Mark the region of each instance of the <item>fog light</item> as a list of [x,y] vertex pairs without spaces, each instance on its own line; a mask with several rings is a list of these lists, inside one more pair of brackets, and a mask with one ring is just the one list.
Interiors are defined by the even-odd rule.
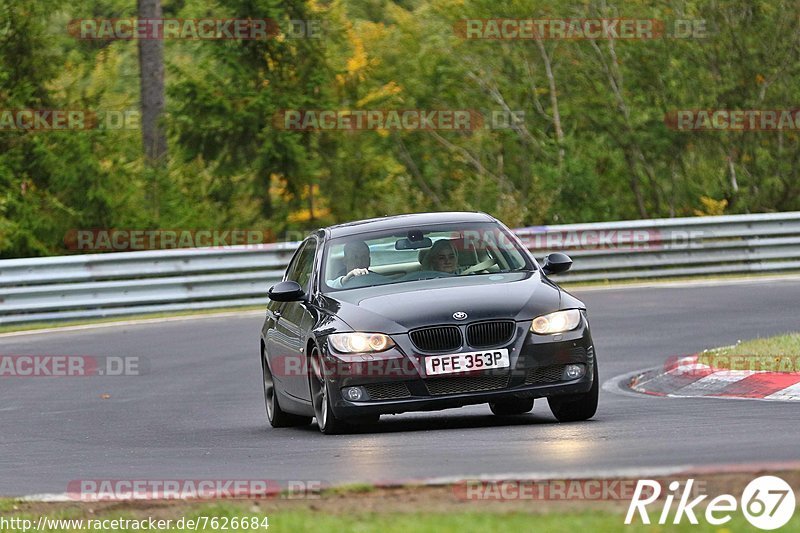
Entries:
[[577,379],[581,377],[585,374],[585,366],[582,364],[570,364],[565,367],[564,374],[564,380],[570,380]]
[[344,389],[344,395],[348,400],[353,401],[357,401],[361,400],[364,395],[360,387],[349,387]]

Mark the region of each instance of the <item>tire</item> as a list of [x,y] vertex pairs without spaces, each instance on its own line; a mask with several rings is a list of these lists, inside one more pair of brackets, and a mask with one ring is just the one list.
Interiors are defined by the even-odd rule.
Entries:
[[294,427],[308,425],[311,423],[311,417],[296,415],[284,412],[280,406],[277,393],[275,389],[275,383],[265,357],[262,354],[262,380],[264,392],[265,406],[268,420],[273,428]]
[[493,414],[500,416],[508,416],[525,414],[531,411],[534,405],[534,398],[516,398],[491,402],[490,401],[489,406]]
[[596,414],[598,404],[599,386],[598,387],[599,380],[597,364],[595,359],[593,371],[593,382],[589,391],[585,393],[566,395],[561,395],[548,397],[548,403],[553,414],[559,422],[571,422],[588,420]]
[[310,388],[312,401],[318,428],[324,434],[329,435],[346,433],[353,429],[341,419],[335,416],[331,407],[328,382],[325,376],[324,366],[322,362],[322,357],[318,350],[315,346],[310,353]]

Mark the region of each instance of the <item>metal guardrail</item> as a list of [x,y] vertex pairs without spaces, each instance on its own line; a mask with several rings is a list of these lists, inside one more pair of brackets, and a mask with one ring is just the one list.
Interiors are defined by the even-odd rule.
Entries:
[[[279,279],[298,242],[224,248],[164,250],[0,260],[0,324],[64,320],[266,304],[267,287]],[[514,231],[538,259],[551,251],[564,251],[574,259],[573,269],[557,278],[562,281],[620,280],[719,274],[800,270],[800,212],[787,213],[662,219],[531,227]]]
[[538,257],[554,250],[564,251],[574,259],[574,266],[561,279],[572,281],[614,280],[781,271],[800,269],[800,211],[787,213],[659,219],[524,228],[514,231]]

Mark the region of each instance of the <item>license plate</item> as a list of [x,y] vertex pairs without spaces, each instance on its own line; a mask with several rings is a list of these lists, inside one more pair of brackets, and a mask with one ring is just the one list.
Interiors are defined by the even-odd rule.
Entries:
[[472,372],[482,370],[501,368],[506,368],[510,366],[509,354],[507,349],[498,349],[475,352],[446,355],[427,356],[425,359],[426,376]]

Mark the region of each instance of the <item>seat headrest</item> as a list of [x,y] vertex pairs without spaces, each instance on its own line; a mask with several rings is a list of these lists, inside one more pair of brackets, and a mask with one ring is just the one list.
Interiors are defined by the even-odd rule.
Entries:
[[421,249],[418,253],[418,262],[422,265],[424,265],[426,256],[430,250],[430,248],[426,248],[428,249]]

